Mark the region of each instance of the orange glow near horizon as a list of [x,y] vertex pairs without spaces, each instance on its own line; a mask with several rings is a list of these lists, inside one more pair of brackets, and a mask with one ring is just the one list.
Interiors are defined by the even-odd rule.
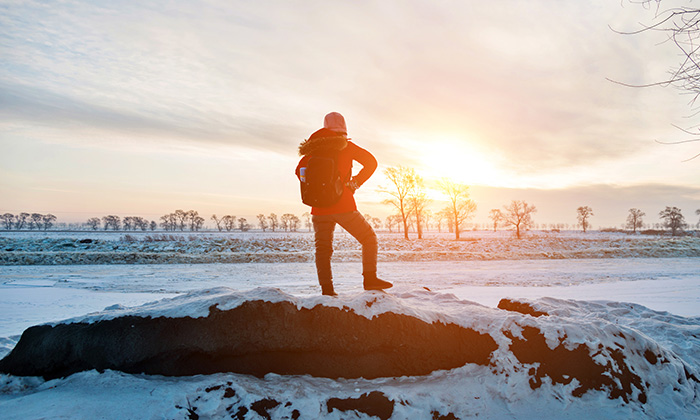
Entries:
[[509,177],[494,164],[492,160],[480,148],[476,142],[464,138],[443,136],[424,141],[410,140],[402,140],[403,144],[411,148],[415,153],[418,173],[427,179],[435,179],[448,178],[454,181],[471,185],[506,186],[509,182]]

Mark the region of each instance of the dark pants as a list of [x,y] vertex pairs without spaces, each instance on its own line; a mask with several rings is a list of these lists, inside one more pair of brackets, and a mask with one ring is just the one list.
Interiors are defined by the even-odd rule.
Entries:
[[332,283],[331,259],[333,252],[333,233],[337,223],[362,244],[362,255],[363,275],[377,272],[377,255],[378,247],[376,234],[372,228],[358,211],[351,212],[331,215],[313,215],[312,220],[315,233],[315,259],[319,283],[323,285]]

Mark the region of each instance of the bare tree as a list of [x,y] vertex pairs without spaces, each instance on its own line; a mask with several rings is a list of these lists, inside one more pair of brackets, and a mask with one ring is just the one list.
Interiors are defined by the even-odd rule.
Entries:
[[469,198],[469,187],[465,184],[460,183],[444,178],[439,183],[440,189],[447,195],[449,202],[448,206],[455,235],[455,239],[459,241],[462,224],[471,218],[475,212],[477,207],[476,203]]
[[427,196],[425,190],[423,178],[419,175],[415,175],[413,183],[413,188],[411,188],[407,196],[407,199],[409,207],[409,214],[413,215],[416,224],[416,228],[418,239],[422,239],[423,235],[424,221],[426,207],[430,200]]
[[[665,33],[669,42],[673,44],[678,49],[681,60],[677,67],[672,68],[668,77],[664,80],[641,85],[634,85],[613,81],[625,86],[634,87],[672,86],[691,96],[689,103],[693,117],[697,116],[697,101],[700,96],[700,51],[698,47],[700,43],[700,8],[684,7],[676,7],[672,6],[667,9],[661,9],[662,0],[630,0],[631,3],[641,4],[648,7],[656,2],[656,22],[631,32],[617,32],[628,35],[632,35],[652,31]],[[688,128],[675,127],[693,137],[687,140],[667,142],[656,141],[663,144],[678,144],[700,141],[700,131],[697,126]],[[683,161],[692,160],[700,156],[699,153]]]
[[140,216],[136,216],[138,217],[135,217],[135,227],[142,230],[142,231],[146,231],[147,230],[149,226],[149,221],[144,218]]
[[101,222],[100,218],[94,217],[87,220],[87,225],[93,230],[98,230],[101,224]]
[[259,226],[262,231],[265,232],[268,227],[268,223],[267,218],[264,214],[259,214],[256,216],[259,222]]
[[498,225],[503,219],[503,215],[500,209],[491,209],[489,213],[489,218],[492,220],[493,224],[493,231],[496,232],[497,230]]
[[431,227],[433,223],[434,217],[433,212],[429,209],[425,209],[423,212],[423,224],[425,228],[426,231],[430,230]]
[[515,231],[517,239],[520,239],[523,231],[525,231],[533,225],[532,214],[537,211],[535,206],[530,206],[524,201],[513,200],[509,205],[504,206],[503,221],[506,226],[511,226]]
[[286,213],[281,216],[280,221],[280,225],[284,230],[285,232],[289,230],[293,230],[294,219],[299,220],[296,216],[290,213]]
[[646,214],[640,210],[636,208],[631,208],[629,212],[627,219],[626,224],[627,229],[632,229],[635,234],[637,229],[642,227],[643,223],[642,217]]
[[451,213],[449,207],[446,207],[436,213],[436,218],[438,230],[439,232],[443,232],[442,231],[443,222],[448,229],[448,232],[453,232],[453,225],[452,218],[450,214]]
[[197,215],[192,218],[191,223],[191,229],[194,231],[198,231],[203,227],[205,220],[203,217]]
[[193,210],[189,210],[185,212],[186,222],[189,227],[190,231],[198,231],[204,223],[204,219],[198,215],[198,211]]
[[110,228],[115,231],[121,229],[121,220],[119,216],[115,215],[107,215],[109,216],[105,216],[101,219],[103,220],[104,230],[108,230]]
[[590,226],[588,219],[594,215],[592,209],[588,206],[581,206],[577,208],[577,216],[578,224],[582,227],[584,234]]
[[25,212],[21,212],[20,214],[16,216],[15,228],[18,230],[22,229],[27,225],[30,214]]
[[174,212],[174,216],[176,221],[176,226],[180,231],[184,231],[188,218],[188,212],[179,209]]
[[393,227],[398,227],[401,223],[402,220],[400,215],[396,214],[388,216],[385,220],[385,225],[391,234],[392,231],[393,233]]
[[238,218],[238,222],[239,228],[242,232],[245,232],[249,230],[250,229],[250,225],[248,223],[246,218]]
[[143,217],[137,216],[124,217],[123,222],[124,226],[124,230],[137,230],[139,229],[143,231],[147,230],[147,221]]
[[[166,230],[177,230],[184,231],[187,226],[192,231],[198,231],[204,224],[204,218],[200,216],[196,210],[190,210],[186,211],[180,210],[175,210],[175,212],[161,216],[161,226]],[[133,229],[135,230],[138,228],[142,230],[148,229],[149,225],[148,221],[142,217],[129,217],[124,218],[125,230]],[[216,214],[211,218],[215,221]],[[220,221],[216,223],[219,226]]]
[[671,229],[672,236],[676,236],[678,232],[687,226],[683,216],[680,209],[676,207],[667,207],[659,213],[660,218],[664,220],[664,227]]
[[223,220],[224,219],[220,219],[215,215],[217,214],[213,214],[211,217],[211,220],[213,220],[219,232],[221,232],[223,228],[222,224]]
[[297,231],[301,224],[301,220],[295,215],[292,214],[290,218],[289,219],[289,227],[291,231]]
[[409,239],[408,232],[408,221],[410,214],[410,210],[408,197],[415,185],[416,179],[416,174],[414,169],[401,166],[387,168],[384,173],[393,185],[393,188],[380,188],[380,192],[388,194],[393,198],[383,200],[384,204],[391,204],[396,208],[402,220],[405,239]]
[[236,221],[236,216],[230,215],[226,215],[222,217],[223,223],[226,230],[228,232],[232,231],[235,227]]
[[164,215],[160,217],[161,222],[160,223],[162,228],[166,231],[170,231],[172,227],[169,218],[170,215]]
[[271,213],[268,217],[268,218],[270,225],[271,230],[274,232],[279,225],[278,217],[277,216],[275,213]]
[[157,229],[157,225],[158,225],[155,221],[151,221],[149,226],[151,231],[155,231]]
[[29,224],[29,229],[33,231],[34,228],[39,229],[41,228],[43,215],[38,213],[33,213],[30,215]]
[[14,224],[13,222],[15,217],[12,213],[6,213],[0,216],[0,217],[6,230],[11,230]]
[[171,213],[160,217],[162,226],[164,230],[169,231],[174,231],[176,230],[178,226],[178,222],[177,217],[175,213]]
[[308,212],[306,212],[302,214],[302,218],[304,219],[304,225],[309,229],[307,230],[311,231],[312,225],[311,214]]
[[382,223],[381,219],[372,216],[368,213],[365,213],[363,216],[367,223],[371,225],[375,230],[380,229],[382,225]]
[[46,230],[50,229],[53,225],[57,218],[55,215],[51,214],[47,214],[42,216],[42,225],[44,230]]
[[115,215],[114,215],[113,215],[107,217],[110,217],[111,223],[113,230],[121,230],[122,226],[121,225],[121,221],[120,217]]

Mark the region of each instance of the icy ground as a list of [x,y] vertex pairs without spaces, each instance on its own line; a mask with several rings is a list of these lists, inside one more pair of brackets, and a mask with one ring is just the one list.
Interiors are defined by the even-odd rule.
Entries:
[[[700,418],[698,400],[680,399],[664,392],[652,396],[654,404],[628,405],[593,391],[573,399],[564,386],[548,384],[533,391],[520,376],[504,381],[485,367],[467,366],[422,377],[389,378],[373,380],[333,380],[303,376],[287,377],[269,375],[261,379],[241,375],[223,374],[181,378],[167,378],[109,372],[86,372],[47,382],[40,379],[0,376],[0,419],[76,418],[81,419],[161,418],[174,419],[194,418],[187,407],[197,407],[195,413],[202,418],[234,417],[227,409],[233,406],[246,408],[239,418],[295,418],[294,409],[310,418],[369,418],[365,413],[328,411],[325,402],[332,397],[356,398],[377,389],[393,400],[411,401],[410,405],[397,404],[393,419],[418,418],[428,412],[428,418],[545,419],[574,418],[668,418],[687,419]],[[682,337],[700,337],[700,258],[693,256],[700,247],[698,239],[645,238],[598,234],[579,240],[577,236],[540,238],[510,246],[508,237],[480,238],[453,245],[447,237],[423,244],[417,241],[402,245],[402,262],[385,256],[392,253],[385,240],[379,274],[397,284],[391,293],[398,295],[427,287],[439,296],[453,296],[492,307],[503,297],[536,299],[542,297],[577,300],[592,322],[602,319],[628,326],[683,354],[700,354],[697,344]],[[301,298],[318,295],[313,262],[278,262],[275,256],[262,263],[236,264],[0,265],[0,358],[9,352],[27,326],[87,315],[107,307],[134,306],[195,291],[225,286],[241,292],[270,286]],[[361,295],[360,265],[351,241],[338,234],[341,253],[334,265],[336,288],[342,301]],[[469,252],[476,257],[432,262],[428,256],[443,245],[456,246],[461,258]],[[13,243],[32,244],[48,238],[35,233],[35,240],[5,234],[0,254],[15,252]],[[54,234],[49,243],[73,243],[86,238],[111,241],[115,235],[89,233],[79,237]],[[207,254],[196,240],[184,240],[185,252]],[[275,247],[294,245],[293,236],[270,236]],[[618,301],[639,304],[623,312]],[[258,412],[253,408],[275,404],[266,400],[279,402],[278,406]],[[19,251],[43,254],[41,246],[31,245],[31,250]],[[696,360],[689,360],[696,371],[700,369]],[[286,251],[270,251],[272,257]],[[592,301],[611,301],[608,306]],[[243,242],[249,252],[252,242]]]

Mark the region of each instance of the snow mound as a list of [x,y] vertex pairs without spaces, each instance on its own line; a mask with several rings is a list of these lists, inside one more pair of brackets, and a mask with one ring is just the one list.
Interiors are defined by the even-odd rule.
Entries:
[[[543,299],[535,301],[502,301],[499,309],[489,308],[448,295],[421,290],[395,294],[368,292],[339,298],[319,297],[298,298],[274,289],[262,288],[242,293],[219,287],[131,308],[116,306],[88,316],[27,329],[11,353],[0,362],[0,372],[17,376],[65,377],[74,373],[94,369],[175,376],[232,372],[261,376],[273,374],[341,378],[414,377],[471,366],[481,366],[506,383],[518,378],[532,389],[561,385],[572,398],[596,391],[627,403],[646,404],[650,397],[669,393],[677,401],[696,402],[700,392],[697,354],[700,320],[655,312],[637,305]],[[688,339],[687,348],[674,347],[679,335]]]

